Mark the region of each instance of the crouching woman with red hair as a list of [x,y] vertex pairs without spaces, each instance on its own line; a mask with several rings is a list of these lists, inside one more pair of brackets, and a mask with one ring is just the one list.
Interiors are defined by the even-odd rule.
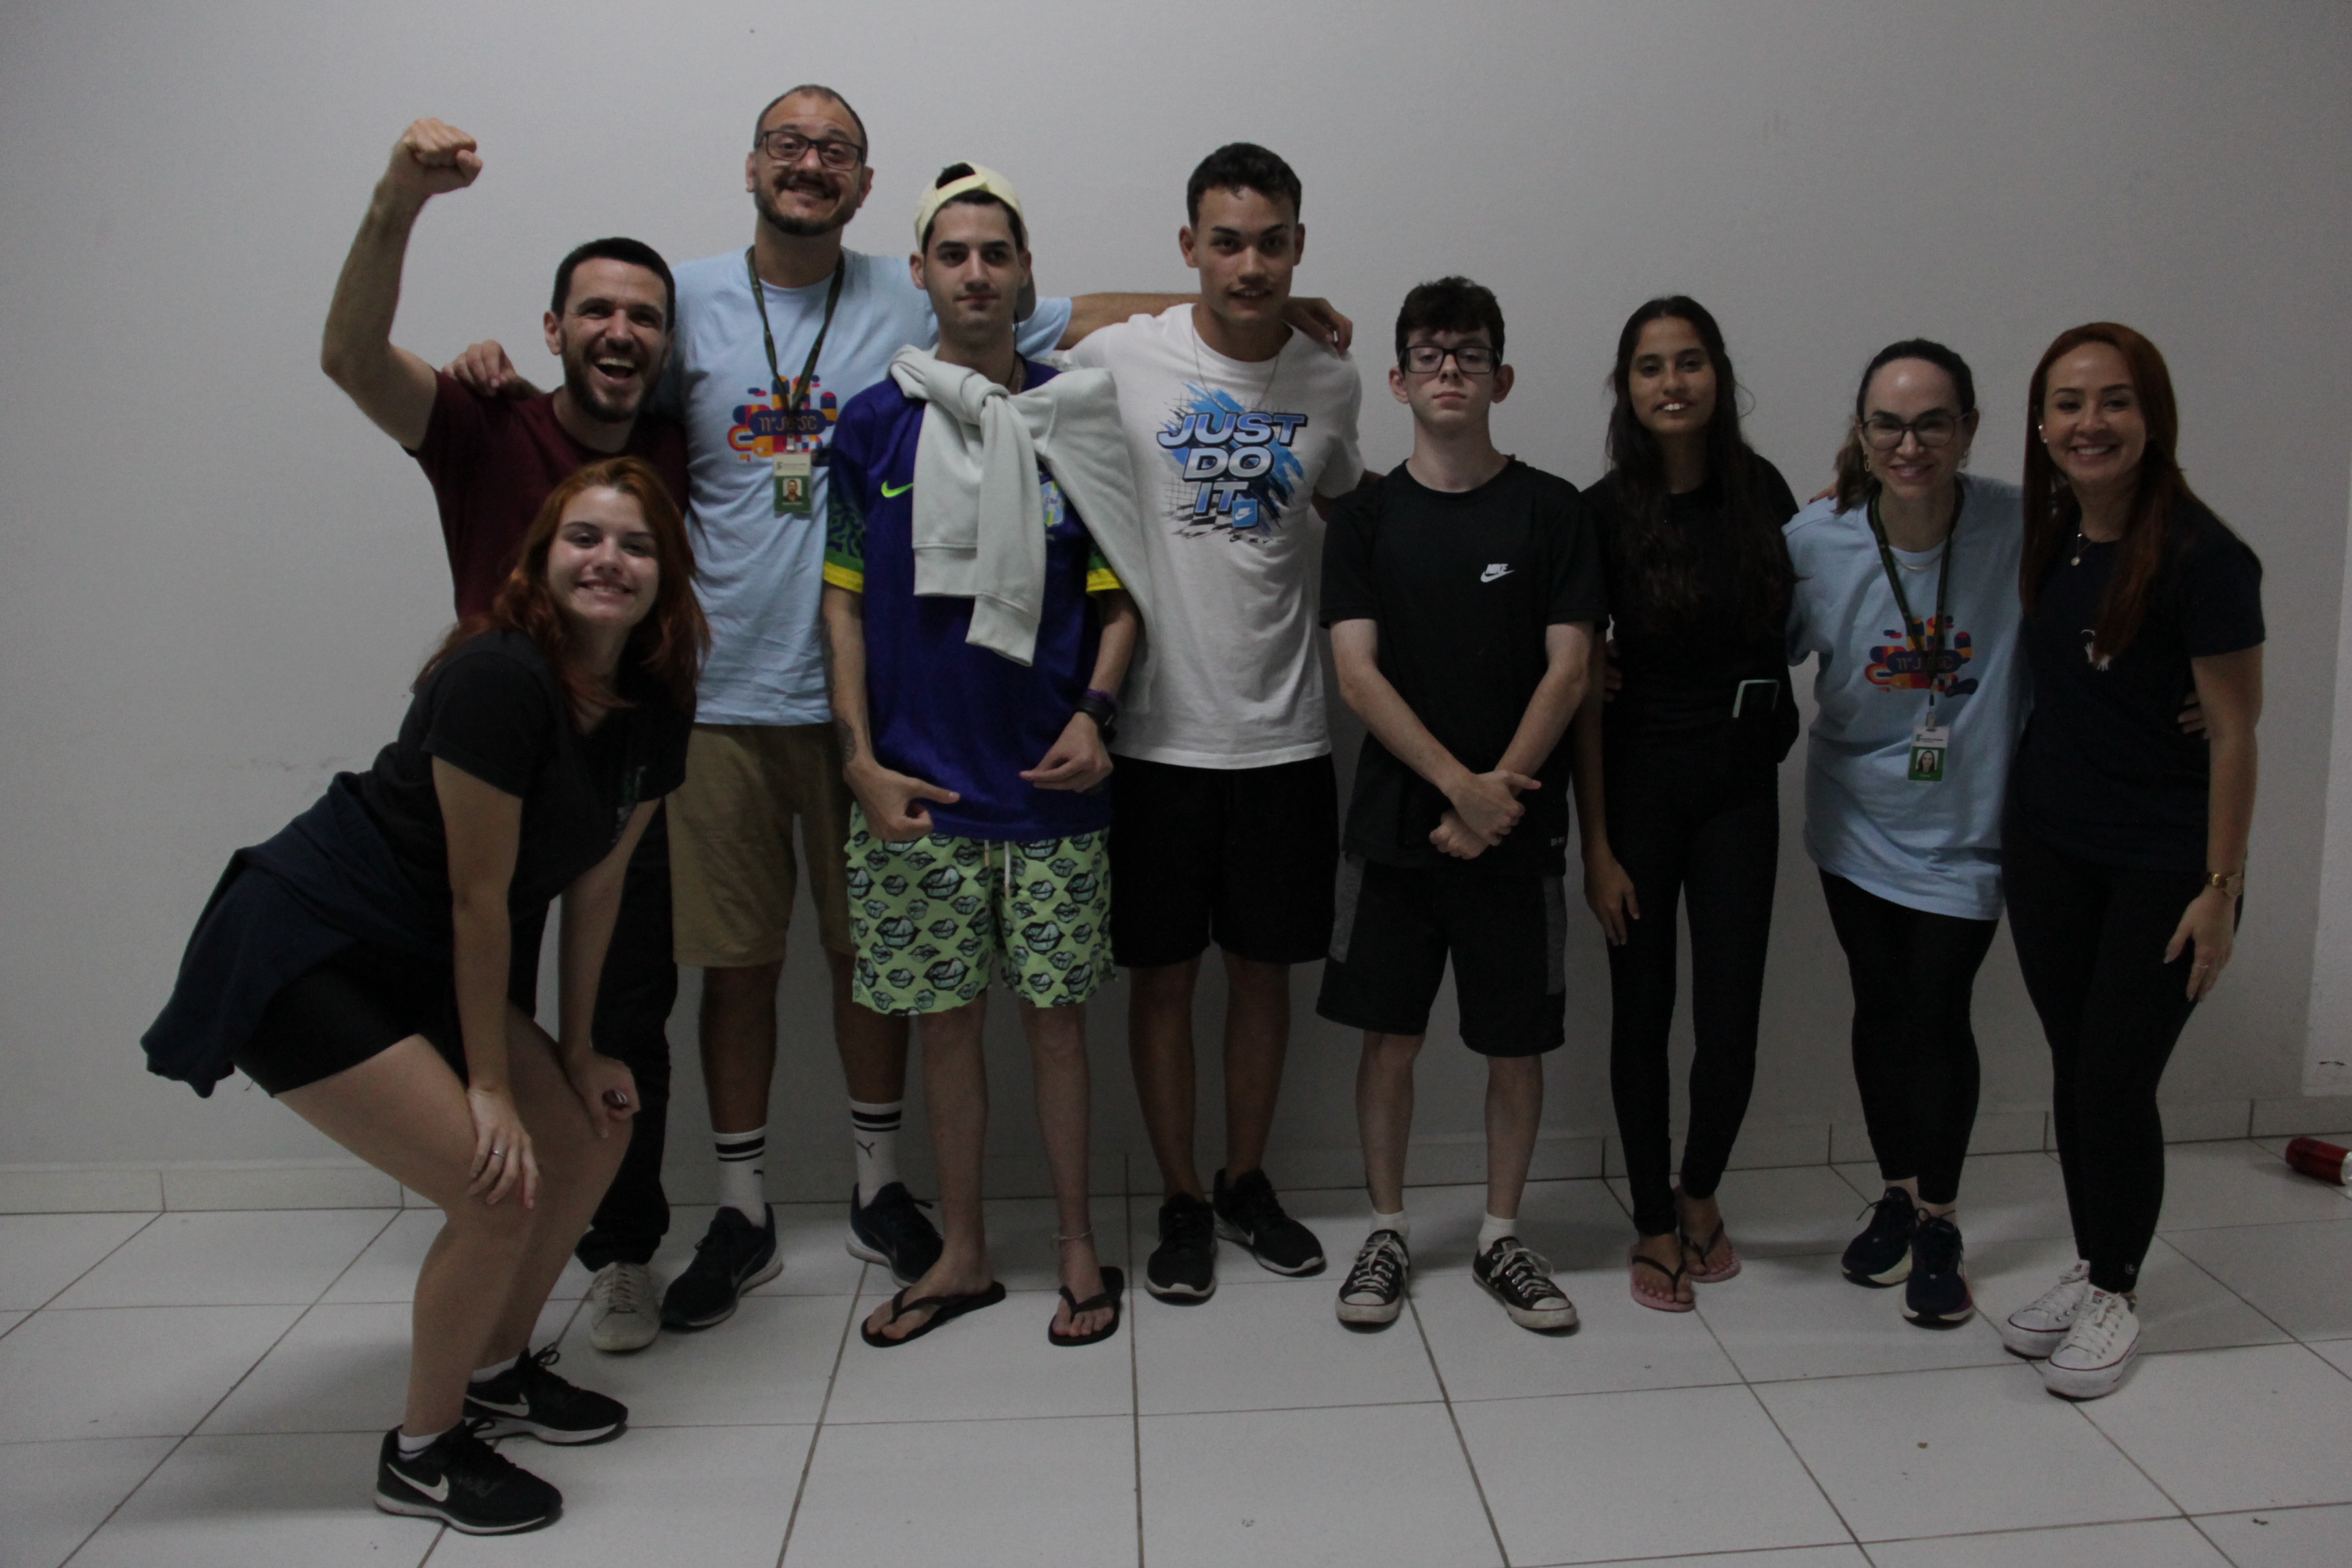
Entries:
[[[694,595],[692,551],[677,510],[651,468],[625,457],[584,467],[549,494],[489,614],[460,625],[425,668],[399,734],[365,773],[338,774],[322,799],[267,843],[236,852],[192,936],[173,997],[143,1040],[152,1070],[208,1093],[234,1068],[349,1150],[439,1205],[446,1217],[416,1283],[405,1420],[383,1438],[374,1496],[386,1511],[440,1519],[469,1533],[509,1533],[542,1527],[561,1512],[561,1494],[482,1441],[510,1431],[561,1444],[604,1441],[625,1428],[625,1406],[562,1380],[527,1343],[541,1307],[625,1152],[636,1094],[628,1068],[590,1046],[595,993],[628,859],[660,797],[680,784],[707,626]],[[562,895],[560,1027],[552,1039],[532,1021],[528,963],[516,964],[511,933]]]

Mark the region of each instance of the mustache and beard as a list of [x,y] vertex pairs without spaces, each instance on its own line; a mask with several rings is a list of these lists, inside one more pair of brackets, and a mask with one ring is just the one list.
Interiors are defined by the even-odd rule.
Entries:
[[754,191],[755,208],[761,222],[793,237],[817,237],[844,226],[855,214],[855,205],[842,201],[843,184],[830,176],[797,168],[783,183],[783,189],[801,191],[835,204],[821,217],[796,217],[782,211],[772,188]]

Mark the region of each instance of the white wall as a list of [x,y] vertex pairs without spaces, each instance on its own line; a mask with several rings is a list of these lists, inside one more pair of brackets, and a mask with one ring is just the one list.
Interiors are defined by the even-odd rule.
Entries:
[[[1754,405],[1750,436],[1803,493],[1822,480],[1858,368],[1883,342],[1923,332],[1969,356],[1988,404],[1977,467],[2017,474],[2025,374],[2057,329],[2105,315],[2148,331],[2173,363],[2192,479],[2265,557],[2272,645],[2264,782],[2239,963],[2180,1048],[2168,1092],[2183,1102],[2294,1095],[2301,1080],[2326,814],[2351,439],[2334,399],[2351,355],[2352,26],[2341,4],[1515,4],[866,5],[236,3],[95,3],[0,10],[0,1046],[15,1066],[0,1105],[0,1163],[298,1157],[323,1148],[294,1118],[231,1086],[208,1104],[143,1073],[134,1042],[166,993],[187,931],[228,849],[262,837],[394,730],[407,678],[446,618],[445,570],[425,482],[316,371],[316,338],[337,266],[392,139],[417,113],[438,114],[478,134],[488,172],[420,225],[397,337],[437,361],[482,334],[530,351],[553,260],[587,235],[632,232],[681,258],[743,245],[751,225],[738,171],[753,113],[774,90],[811,77],[837,85],[866,115],[880,177],[853,244],[898,251],[921,177],[954,157],[981,157],[1023,185],[1047,290],[1186,286],[1173,242],[1185,174],[1213,144],[1246,136],[1284,152],[1307,183],[1304,287],[1336,299],[1363,328],[1369,458],[1399,460],[1408,424],[1377,387],[1394,303],[1414,280],[1462,269],[1499,290],[1520,387],[1499,419],[1505,445],[1580,482],[1599,474],[1607,356],[1622,316],[1651,293],[1691,291],[1720,316]],[[1850,1120],[1843,972],[1796,838],[1795,764],[1755,1125]],[[844,1141],[814,963],[789,970],[782,1139],[831,1183]],[[1576,926],[1570,1044],[1555,1060],[1549,1124],[1564,1132],[1606,1127],[1606,988],[1599,937]],[[1279,1142],[1290,1150],[1349,1148],[1353,1042],[1312,1020],[1309,969]],[[2041,1048],[2004,940],[1979,988],[1988,1106],[2034,1107],[2044,1090]],[[1475,1065],[1442,1044],[1425,1066],[1422,1128],[1435,1139],[1475,1139]],[[1104,1146],[1137,1148],[1115,991],[1095,1013]],[[1003,1149],[1027,1147],[1017,1047],[999,1050]],[[698,1089],[687,1067],[674,1138],[698,1167]],[[674,1037],[691,1058],[691,988]]]

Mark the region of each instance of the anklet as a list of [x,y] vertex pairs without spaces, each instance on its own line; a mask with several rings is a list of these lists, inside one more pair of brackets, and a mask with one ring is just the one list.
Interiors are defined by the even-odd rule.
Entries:
[[1067,1235],[1056,1233],[1054,1237],[1057,1244],[1089,1239],[1095,1235],[1090,1227],[1083,1232]]

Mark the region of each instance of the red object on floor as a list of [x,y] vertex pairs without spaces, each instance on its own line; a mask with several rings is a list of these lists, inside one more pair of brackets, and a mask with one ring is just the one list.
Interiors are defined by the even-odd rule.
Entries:
[[2309,1137],[2296,1137],[2285,1148],[2285,1159],[2297,1171],[2332,1184],[2347,1185],[2347,1158],[2352,1158],[2352,1152],[2341,1147]]

